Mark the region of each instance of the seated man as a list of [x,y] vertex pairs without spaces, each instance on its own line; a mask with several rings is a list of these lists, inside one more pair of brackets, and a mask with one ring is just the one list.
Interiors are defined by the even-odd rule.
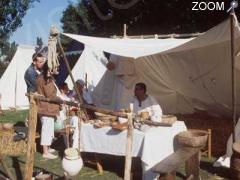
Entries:
[[[81,97],[85,104],[91,104],[92,106],[93,102],[92,98],[91,96],[87,89],[83,86],[85,86],[85,82],[82,80],[80,79],[76,81],[76,85],[80,94]],[[78,99],[76,91],[74,90],[72,94],[72,95],[77,102],[78,100]]]
[[137,83],[135,86],[134,93],[135,95],[132,102],[133,104],[133,113],[138,114],[139,114],[142,112],[148,112],[151,120],[156,122],[160,122],[162,117],[162,110],[160,106],[154,97],[151,96],[146,93],[147,91],[146,85],[143,83]]

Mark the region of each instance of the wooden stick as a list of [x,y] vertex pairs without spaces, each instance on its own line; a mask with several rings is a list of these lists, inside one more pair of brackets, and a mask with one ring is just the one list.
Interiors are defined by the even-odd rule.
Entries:
[[77,112],[78,120],[78,135],[79,133],[78,138],[78,143],[79,153],[81,149],[80,150],[81,146],[81,140],[80,142],[81,138],[81,112],[79,108]]
[[211,158],[211,150],[212,152],[211,148],[212,144],[211,146],[211,141],[212,137],[210,136],[212,136],[211,129],[208,129],[208,158]]
[[0,157],[0,161],[4,170],[9,178],[11,179],[9,180],[14,180],[17,178],[15,178],[10,170],[7,165],[5,161],[5,157]]
[[128,25],[124,24],[123,29],[123,38],[126,38],[127,36],[127,26]]
[[38,107],[33,95],[30,95],[30,102],[29,119],[28,135],[27,140],[27,151],[25,169],[25,175],[24,180],[30,180],[32,179],[33,167],[34,163],[35,145],[36,128],[37,124],[37,115]]
[[232,139],[233,137],[233,144],[236,140],[236,136],[235,127],[237,123],[237,116],[236,109],[237,111],[236,101],[237,97],[236,96],[237,92],[236,91],[236,77],[235,60],[235,55],[234,48],[235,50],[234,35],[234,17],[235,15],[234,8],[232,8],[232,11],[230,15],[230,20],[231,44],[231,82],[232,86],[231,89],[232,97],[231,95],[232,105],[232,109],[233,127],[233,134]]
[[[133,39],[139,38],[137,39],[142,38],[146,39],[151,38],[155,38],[157,37],[161,39],[162,38],[182,38],[191,37],[195,37],[205,34],[203,33],[189,33],[185,34],[172,34],[160,35],[156,34],[152,35],[145,35],[129,36],[126,37]],[[114,36],[111,37],[113,38],[124,38],[124,36],[118,36],[114,35]]]
[[128,121],[127,138],[126,152],[125,161],[125,165],[124,176],[124,180],[130,180],[131,174],[132,157],[132,152],[133,136],[133,122],[132,113],[129,113],[128,116]]
[[[63,58],[67,67],[67,69],[71,79],[74,86],[74,88],[77,94],[78,99],[81,104],[84,102],[82,98],[75,82],[74,78],[72,74],[71,69],[66,56],[64,52],[64,50],[59,37],[58,35],[58,42],[60,49],[61,52],[63,56]],[[83,109],[84,112],[88,120],[88,115],[85,109]]]
[[[82,108],[88,109],[98,112],[111,115],[120,117],[127,118],[127,114],[126,113],[116,112],[109,110],[101,108],[96,107],[91,105],[83,104],[79,104],[74,102],[66,101],[63,100],[59,98],[47,98],[41,95],[37,94],[33,94],[34,99],[41,101],[42,101],[58,104],[65,104],[71,106],[78,107],[80,106]],[[26,93],[26,96],[30,96],[30,94]]]
[[85,81],[86,91],[88,91],[88,86],[87,83],[88,85],[87,78],[87,73],[85,73]]

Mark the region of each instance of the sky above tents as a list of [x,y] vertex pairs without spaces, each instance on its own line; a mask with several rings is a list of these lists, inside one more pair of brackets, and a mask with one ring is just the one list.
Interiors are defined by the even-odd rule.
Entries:
[[40,3],[36,2],[34,3],[34,7],[29,9],[26,14],[22,21],[22,27],[18,28],[16,32],[14,32],[10,40],[12,42],[14,41],[19,44],[24,44],[35,45],[37,37],[41,37],[42,38],[44,43],[46,44],[47,42],[50,27],[52,24],[56,25],[61,31],[61,24],[60,20],[62,16],[62,12],[65,10],[69,3],[70,2],[76,3],[79,0],[40,0]]

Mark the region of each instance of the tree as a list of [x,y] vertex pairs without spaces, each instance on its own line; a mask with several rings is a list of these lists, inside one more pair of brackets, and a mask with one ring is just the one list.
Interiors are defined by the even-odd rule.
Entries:
[[42,38],[41,37],[37,37],[37,40],[36,45],[37,45],[35,49],[36,53],[37,52],[42,49],[43,43]]
[[[154,0],[83,0],[75,4],[70,4],[63,14],[62,20],[64,32],[100,36],[109,36],[122,34],[123,24],[128,24],[128,35],[149,34],[185,33],[204,32],[222,21],[229,16],[226,12],[227,7],[231,4],[226,0],[220,1],[224,3],[224,10],[218,10],[192,11],[193,5],[192,0],[170,0],[166,1]],[[239,7],[235,12],[239,16]],[[204,1],[207,3],[211,1]]]
[[0,3],[0,49],[4,48],[6,41],[7,43],[10,36],[16,29],[22,25],[22,19],[25,15],[27,10],[31,7],[35,1],[39,2],[39,0],[1,0]]

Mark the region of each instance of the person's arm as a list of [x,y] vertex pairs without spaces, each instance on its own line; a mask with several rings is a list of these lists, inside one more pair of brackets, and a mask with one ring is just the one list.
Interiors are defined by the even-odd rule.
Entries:
[[35,76],[34,72],[32,72],[28,70],[29,71],[26,71],[25,77],[25,81],[27,85],[28,92],[35,92],[37,91],[36,86],[36,74]]
[[151,120],[155,122],[160,122],[162,118],[162,110],[160,106],[156,100],[155,98],[151,97],[150,96],[150,100],[151,116]]

